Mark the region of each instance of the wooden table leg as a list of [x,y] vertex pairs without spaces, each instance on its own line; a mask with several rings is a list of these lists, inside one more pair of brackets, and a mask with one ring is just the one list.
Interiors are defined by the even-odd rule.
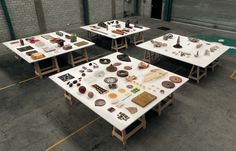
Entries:
[[66,91],[64,91],[64,95],[65,101],[67,101],[70,105],[74,105],[72,104],[74,103],[72,95]]
[[87,54],[87,50],[85,47],[83,50],[83,56],[75,57],[73,56],[73,52],[68,53],[68,64],[72,65],[73,67],[77,64],[84,61],[88,62],[89,61],[88,52]]
[[87,63],[89,61],[88,52],[87,54],[87,49],[85,48],[83,49],[84,53],[84,58],[86,61]]
[[118,46],[117,39],[115,39],[114,43],[115,41],[115,49],[118,53]]
[[167,108],[169,106],[173,104],[174,98],[174,94],[173,93],[168,96],[154,107],[153,110],[157,112],[158,114],[158,116],[160,116],[163,110]]
[[88,32],[88,39],[91,40],[92,40],[92,34],[89,30]]
[[140,119],[142,124],[143,129],[146,129],[146,119],[144,114]]
[[197,67],[197,83],[199,83],[200,78],[199,80],[200,75],[199,77],[200,73],[200,69],[201,68]]
[[196,80],[199,85],[200,79],[201,79],[205,76],[207,76],[207,68],[205,68],[201,69],[200,67],[193,65],[191,69],[188,77],[190,78],[188,79]]
[[39,77],[41,80],[42,78],[42,72],[40,67],[39,62],[35,62],[34,65],[35,71],[35,75]]
[[58,71],[56,72],[60,72],[60,70],[57,59],[58,58],[54,57],[52,59],[53,68],[54,68]]
[[125,45],[126,50],[128,47],[127,41],[127,37],[124,37]]
[[234,71],[233,72],[230,76],[232,79],[236,79],[236,70]]
[[157,53],[146,50],[145,51],[144,57],[143,61],[150,63],[151,63],[155,60],[160,58],[159,55],[158,53],[157,55]]
[[51,73],[56,71],[59,72],[60,72],[60,69],[58,64],[57,59],[58,58],[54,57],[52,59],[51,57],[52,64],[51,66],[43,68],[41,68],[39,62],[35,62],[34,64],[35,72],[36,76],[38,76],[41,80],[43,76],[43,75]]
[[214,71],[214,70],[217,65],[219,65],[219,60],[216,60],[212,62],[208,67],[209,68],[213,71]]
[[114,127],[113,126],[112,133],[113,138],[114,136],[120,140],[121,142],[122,140],[123,145],[126,145],[128,139],[133,135],[139,130],[143,128],[144,130],[146,127],[146,122],[145,115],[144,115],[137,120],[141,122],[141,123],[129,132],[127,134],[126,130],[120,131],[120,133],[116,132],[119,131],[119,130]]
[[136,35],[138,36],[134,35],[133,37],[133,41],[134,45],[138,45],[136,44],[144,42],[144,39],[143,32],[141,32]]
[[74,59],[72,52],[69,52],[68,55],[68,64],[72,65],[73,68],[75,66]]
[[127,39],[128,38],[125,37],[121,38],[121,43],[118,43],[117,39],[112,39],[112,48],[110,49],[115,50],[118,52],[120,49],[127,48],[128,48]]

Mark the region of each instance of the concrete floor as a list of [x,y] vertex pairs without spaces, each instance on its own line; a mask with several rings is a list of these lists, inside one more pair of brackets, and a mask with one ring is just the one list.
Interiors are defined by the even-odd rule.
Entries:
[[[53,151],[80,151],[99,150],[103,151],[110,150],[124,150],[137,151],[141,150],[158,151],[174,151],[178,150],[185,151],[236,151],[236,92],[235,94],[236,87],[235,80],[230,79],[229,76],[236,67],[232,57],[224,56],[221,57],[221,63],[214,72],[210,71],[207,77],[201,80],[199,85],[192,81],[189,82],[178,90],[175,94],[175,101],[174,105],[169,107],[159,118],[155,112],[151,111],[147,114],[147,128],[140,131],[128,140],[127,148],[124,148],[121,142],[116,139],[111,137],[111,132],[112,126],[98,116],[86,107],[80,103],[71,106],[64,102],[63,91],[59,87],[46,77],[41,80],[34,78],[33,70],[33,66],[23,61],[19,62],[14,58],[14,54],[9,51],[2,45],[0,45],[0,126],[0,151],[42,151],[51,146],[72,133],[78,130],[76,134],[48,150]],[[145,39],[149,40],[169,32],[175,33],[188,36],[198,34],[218,35],[230,38],[235,38],[235,34],[227,32],[217,31],[175,23],[168,23],[146,18],[134,17],[131,20],[139,19],[140,24],[153,28],[145,33]],[[163,57],[161,61],[154,63],[156,65],[184,76],[187,76],[191,66],[187,64],[167,58]],[[128,49],[121,51],[141,60],[144,54],[143,50],[131,45]],[[89,56],[93,56],[98,54],[102,55],[113,52],[104,47],[95,46],[89,49]],[[162,31],[156,28],[163,26],[171,28],[171,31]],[[59,58],[61,63],[60,66],[65,66],[65,60],[63,56]],[[79,36],[85,37],[86,33],[78,29]]]

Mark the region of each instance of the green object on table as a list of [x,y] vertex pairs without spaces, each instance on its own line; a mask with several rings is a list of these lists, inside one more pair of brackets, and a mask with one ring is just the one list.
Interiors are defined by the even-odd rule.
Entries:
[[135,88],[132,90],[130,91],[135,94],[136,93],[140,91],[140,89],[136,88]]
[[77,36],[74,32],[72,35],[71,33],[71,42],[76,42],[77,40]]
[[196,38],[210,42],[219,42],[220,39],[222,39],[225,41],[221,42],[223,45],[234,47],[235,47],[235,48],[232,48],[228,49],[228,50],[225,54],[228,56],[235,57],[236,55],[236,48],[235,50],[236,46],[236,40],[234,39],[227,38],[215,35],[196,35],[192,36],[192,37]]

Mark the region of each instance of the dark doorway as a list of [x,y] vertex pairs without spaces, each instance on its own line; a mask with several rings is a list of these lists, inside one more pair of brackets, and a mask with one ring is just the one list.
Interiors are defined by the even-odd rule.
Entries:
[[151,14],[151,18],[161,19],[162,15],[162,4],[163,0],[152,0],[152,7]]

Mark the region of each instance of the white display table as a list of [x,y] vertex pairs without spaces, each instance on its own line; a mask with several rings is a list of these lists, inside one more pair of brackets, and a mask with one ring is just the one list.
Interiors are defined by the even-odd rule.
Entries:
[[[137,65],[141,62],[134,58],[130,58],[132,62],[124,62],[117,59],[117,55],[122,54],[117,52],[113,54],[103,57],[103,59],[110,59],[112,64],[121,63],[121,65],[117,66],[117,70],[124,70],[124,66],[128,66],[132,68],[131,70],[127,70],[130,76],[134,75],[138,78],[132,82],[128,82],[125,77],[118,77],[116,72],[109,72],[105,69],[110,65],[108,64],[101,64],[98,59],[93,61],[73,68],[62,72],[49,77],[53,81],[66,91],[65,96],[67,99],[73,97],[85,105],[96,113],[112,125],[114,126],[112,133],[112,135],[117,137],[125,144],[127,139],[138,130],[146,127],[145,113],[154,108],[160,113],[164,107],[162,101],[170,96],[180,87],[188,81],[188,79],[170,72],[151,65],[146,69],[139,69]],[[157,98],[145,107],[142,107],[131,101],[135,97],[145,91],[156,96]],[[144,82],[143,76],[152,70],[156,70],[157,69],[167,74],[157,79],[148,82]],[[176,76],[181,78],[183,82],[175,83],[173,88],[166,88],[162,86],[162,81],[169,81],[170,76]],[[117,89],[110,89],[107,83],[103,80],[108,77],[113,77],[117,78]],[[137,120],[141,120],[141,124],[129,133],[127,135],[125,129]],[[107,90],[108,92],[101,94],[96,91],[92,85],[96,84],[103,88]],[[106,104],[103,106],[95,106],[95,100],[100,99],[105,100]],[[117,117],[120,112],[125,114],[130,118],[126,120],[121,120]],[[137,109],[137,113],[132,114],[125,108],[134,107]],[[86,87],[86,91],[83,95],[77,90],[81,86]],[[60,78],[66,75],[68,79],[68,74],[74,78],[62,81]],[[94,97],[89,99],[88,95],[89,90],[94,93]],[[118,95],[115,99],[109,97],[111,93]],[[115,111],[111,113],[107,108],[113,107]],[[104,74],[100,73],[100,77],[96,76],[98,72],[103,72],[104,70]],[[98,65],[98,68],[93,68],[93,65]],[[85,72],[89,69],[92,69],[92,72]],[[169,100],[170,102],[167,101],[168,105],[173,100]],[[118,129],[121,133],[121,136],[117,131]],[[70,84],[77,81],[78,83],[74,84]],[[128,88],[129,86],[133,86],[132,88]],[[135,92],[138,88],[139,92]],[[76,85],[79,83],[79,86]]]
[[[172,34],[173,36],[174,37],[164,41],[163,36],[162,36],[146,42],[141,44],[137,45],[137,47],[147,50],[145,54],[145,58],[149,61],[155,57],[153,56],[156,56],[149,52],[153,52],[159,54],[181,61],[194,65],[193,66],[188,77],[195,80],[197,80],[198,84],[201,78],[207,74],[207,67],[212,67],[213,70],[217,62],[217,58],[218,58],[228,50],[230,48],[227,46],[225,46],[220,43],[210,42],[200,40],[197,42],[193,42],[189,41],[188,37]],[[167,46],[155,47],[154,46],[151,41],[164,43],[168,45]],[[177,42],[178,37],[180,37],[180,44],[183,48],[177,48],[173,47]],[[212,51],[210,50],[214,47],[218,49]],[[197,45],[199,45],[202,44],[201,48],[197,48]],[[205,51],[208,50],[208,52]]]
[[[88,32],[89,37],[91,40],[91,33],[95,33],[95,34],[107,37],[112,39],[112,49],[119,51],[119,50],[124,48],[128,48],[127,41],[127,37],[132,35],[133,37],[133,42],[136,46],[137,43],[144,42],[143,32],[149,30],[150,28],[138,25],[142,28],[138,28],[134,27],[134,24],[130,24],[130,27],[132,28],[125,28],[125,22],[121,21],[117,20],[113,20],[112,21],[108,21],[104,22],[107,26],[109,28],[104,28],[97,25],[99,24],[93,24],[85,26],[80,27]],[[126,32],[123,35],[111,32],[114,30],[130,30]],[[121,39],[122,43],[121,41],[120,45],[117,41],[117,39]],[[118,25],[120,25],[121,26],[117,28],[116,23],[116,21],[118,21]]]
[[[29,38],[23,38],[24,45],[21,45],[20,40],[15,40],[2,43],[18,56],[23,59],[29,63],[34,63],[35,67],[35,74],[41,78],[42,78],[42,76],[51,72],[55,72],[55,71],[59,72],[59,68],[56,56],[57,56],[68,53],[68,55],[69,63],[73,65],[73,66],[80,61],[88,61],[88,57],[86,48],[94,45],[94,43],[78,37],[76,42],[71,42],[70,39],[65,38],[65,35],[71,35],[65,32],[61,31],[60,32],[63,33],[63,37],[56,34],[56,32],[49,33],[41,35],[34,36],[28,37],[30,38],[34,37],[35,41],[25,40]],[[68,44],[72,46],[72,48],[68,50],[64,50],[62,47],[58,47],[57,43],[51,43],[49,39],[52,38],[59,38],[65,41],[63,45],[68,45]],[[83,48],[84,52],[84,57],[78,61],[75,57],[74,59],[72,52]],[[45,68],[40,68],[39,62],[46,59],[48,59],[51,58],[52,60],[52,66]],[[32,52],[30,51],[35,51],[44,55],[44,57],[39,59],[32,59],[31,55],[26,53]],[[79,42],[85,42],[87,43],[81,46],[76,46],[75,44]]]

